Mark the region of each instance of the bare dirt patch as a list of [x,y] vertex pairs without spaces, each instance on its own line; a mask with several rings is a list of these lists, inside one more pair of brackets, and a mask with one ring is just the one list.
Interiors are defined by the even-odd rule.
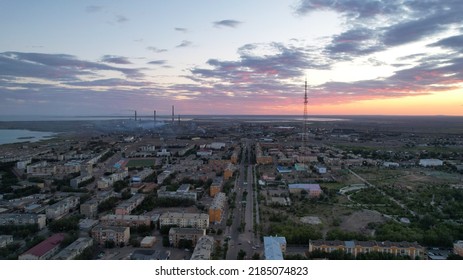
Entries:
[[369,232],[368,227],[367,229],[369,223],[382,223],[386,222],[387,218],[386,218],[380,213],[376,211],[369,210],[363,209],[364,210],[357,211],[348,216],[344,216],[340,225],[340,228],[343,230],[353,232],[365,233]]

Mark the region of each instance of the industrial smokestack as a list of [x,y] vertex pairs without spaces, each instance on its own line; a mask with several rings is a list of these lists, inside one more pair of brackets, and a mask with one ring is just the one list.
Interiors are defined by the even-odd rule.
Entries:
[[137,111],[135,109],[135,121],[137,121]]
[[154,110],[154,123],[156,123],[156,110]]

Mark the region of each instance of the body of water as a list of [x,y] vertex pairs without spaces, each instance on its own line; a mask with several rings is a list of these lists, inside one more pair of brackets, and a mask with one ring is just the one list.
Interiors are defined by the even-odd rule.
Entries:
[[41,140],[45,140],[53,137],[57,133],[50,132],[46,132],[34,131],[19,129],[0,129],[0,145],[5,144],[25,142],[36,142]]

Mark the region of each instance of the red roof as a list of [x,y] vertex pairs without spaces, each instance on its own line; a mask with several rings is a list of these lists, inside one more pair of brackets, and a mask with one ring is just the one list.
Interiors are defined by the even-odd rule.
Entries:
[[56,247],[57,246],[63,241],[65,234],[63,233],[57,233],[33,247],[24,253],[25,254],[30,254],[39,257],[43,256],[45,254]]

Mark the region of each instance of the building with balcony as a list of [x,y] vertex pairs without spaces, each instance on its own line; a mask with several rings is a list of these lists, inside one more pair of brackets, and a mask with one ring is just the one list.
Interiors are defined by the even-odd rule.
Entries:
[[71,196],[71,197],[64,198],[64,199],[54,204],[49,206],[46,210],[46,217],[49,219],[59,219],[70,212],[70,210],[71,210],[77,207],[80,201],[80,198],[75,196]]
[[100,218],[100,223],[105,226],[115,226],[132,227],[136,227],[144,225],[145,226],[150,226],[152,222],[152,217],[148,216],[138,215],[118,215],[110,214],[104,216]]
[[5,225],[19,225],[17,226],[24,225],[37,225],[39,230],[44,228],[46,225],[46,215],[42,214],[18,214],[9,213],[5,214],[0,214],[0,226]]
[[201,237],[200,237],[196,244],[195,248],[190,259],[191,260],[209,260],[211,259],[211,255],[214,249],[214,238],[210,236],[205,235]]
[[178,247],[180,243],[181,240],[188,240],[192,241],[192,246],[196,246],[198,239],[207,234],[205,229],[189,228],[171,228],[169,231],[169,243],[175,247]]
[[145,197],[143,194],[136,194],[132,196],[132,197],[118,205],[115,210],[115,214],[118,215],[128,215],[138,206],[142,203]]
[[218,192],[215,196],[209,209],[209,218],[211,223],[219,223],[222,221],[223,217],[226,199],[226,194],[222,192]]
[[128,227],[108,226],[98,225],[91,230],[91,234],[95,242],[102,245],[107,241],[113,241],[116,245],[125,244],[129,243],[130,235],[130,228]]
[[357,257],[358,254],[375,252],[392,254],[396,256],[408,256],[412,259],[420,258],[424,260],[425,254],[425,248],[415,242],[404,242],[376,241],[342,241],[336,240],[332,241],[322,240],[314,240],[309,242],[309,252],[312,252],[316,250],[329,253],[339,250]]
[[51,259],[56,260],[70,260],[74,259],[81,254],[82,254],[85,249],[91,247],[93,244],[93,239],[89,237],[80,237],[68,246],[62,250],[56,255]]
[[203,229],[209,228],[209,214],[196,213],[172,212],[166,212],[162,214],[159,219],[160,226],[172,226],[172,225],[185,228],[188,227]]

